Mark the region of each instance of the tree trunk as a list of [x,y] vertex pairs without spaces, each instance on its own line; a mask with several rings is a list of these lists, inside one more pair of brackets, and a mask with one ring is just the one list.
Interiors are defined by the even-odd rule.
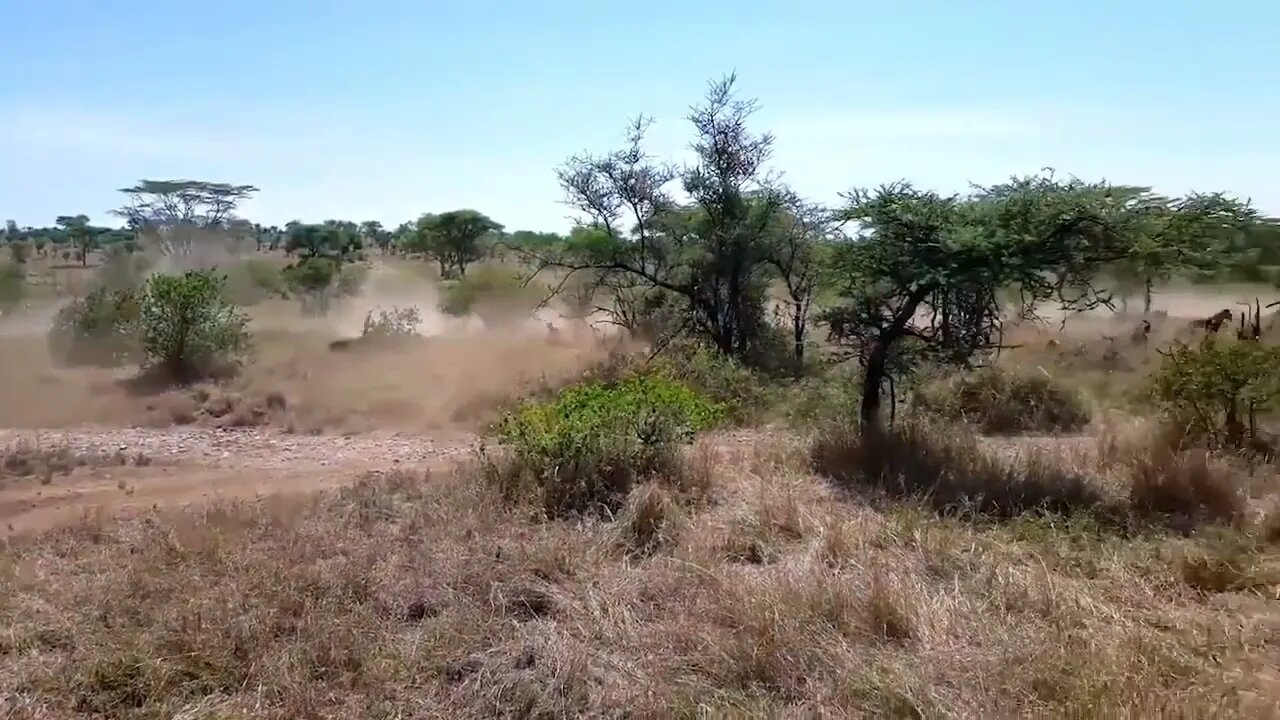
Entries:
[[797,303],[793,310],[793,349],[795,365],[794,372],[796,377],[802,376],[804,365],[804,338],[806,326],[804,314]]
[[1151,313],[1153,289],[1153,280],[1151,275],[1146,275],[1144,279],[1144,314],[1148,315]]
[[863,389],[860,410],[861,432],[867,434],[881,430],[880,420],[881,402],[881,389],[886,375],[888,346],[882,338],[877,343],[869,356],[864,370]]

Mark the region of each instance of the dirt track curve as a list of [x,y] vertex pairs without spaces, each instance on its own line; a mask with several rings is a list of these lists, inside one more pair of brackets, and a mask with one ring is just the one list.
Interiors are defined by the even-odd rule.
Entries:
[[[0,429],[0,449],[19,443],[65,448],[75,455],[120,457],[124,462],[93,463],[46,479],[0,475],[0,539],[68,524],[87,514],[123,515],[135,510],[223,499],[248,498],[306,492],[346,484],[367,473],[382,473],[397,469],[413,471],[447,471],[470,457],[480,441],[476,435],[463,432],[441,432],[430,435],[378,432],[345,435],[298,435],[265,428],[206,428],[193,426],[162,428],[87,427],[52,430]],[[1003,454],[1015,455],[1034,450],[1089,451],[1094,443],[1090,437],[988,438],[988,447]],[[721,454],[736,455],[758,445],[768,433],[762,429],[718,433],[713,443]],[[146,460],[140,465],[130,459],[141,454]]]
[[265,429],[218,429],[190,427],[157,429],[104,427],[49,430],[0,430],[0,448],[22,443],[66,448],[76,455],[145,455],[145,464],[85,466],[42,483],[38,478],[0,477],[0,537],[65,524],[88,512],[114,512],[220,498],[250,498],[271,494],[303,492],[351,482],[363,473],[403,468],[418,471],[448,469],[469,455],[477,444],[474,434],[442,433],[428,437],[395,433],[371,433],[347,436],[316,436],[291,434]]

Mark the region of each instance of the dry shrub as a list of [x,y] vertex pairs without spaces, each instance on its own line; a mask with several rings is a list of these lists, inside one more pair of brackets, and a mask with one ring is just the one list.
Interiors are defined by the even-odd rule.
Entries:
[[1233,522],[1244,518],[1248,505],[1248,472],[1243,460],[1219,456],[1202,447],[1188,446],[1188,439],[1175,425],[1145,421],[1117,422],[1104,422],[1099,442],[1099,464],[1103,470],[1113,470],[1128,484],[1130,510],[1140,517],[1162,516],[1192,527],[1201,523]]
[[1031,511],[1067,514],[1104,510],[1105,497],[1090,476],[1040,452],[1017,461],[999,457],[981,447],[978,438],[964,428],[912,418],[889,430],[861,434],[850,428],[836,428],[817,433],[809,450],[813,470],[844,485],[871,487],[895,497],[919,498],[941,511],[957,511],[1007,517]]
[[23,439],[19,439],[0,449],[0,477],[38,477],[46,485],[56,475],[65,475],[80,467],[98,467],[121,466],[132,464],[142,466],[150,464],[150,459],[142,453],[129,453],[120,448],[113,452],[99,451],[81,451],[64,444],[47,445]]
[[291,428],[294,419],[289,412],[289,404],[283,393],[278,391],[242,393],[214,385],[203,385],[190,390],[172,391],[148,401],[147,407],[151,414],[151,424],[156,426],[200,424],[222,427],[255,427],[271,425]]
[[1270,593],[1280,580],[1280,564],[1248,535],[1228,531],[1216,530],[1201,533],[1200,542],[1183,548],[1178,557],[1178,571],[1184,583],[1202,593],[1217,593],[1251,591]]
[[925,385],[913,396],[916,406],[950,421],[968,421],[987,434],[1074,432],[1086,426],[1091,420],[1091,410],[1085,398],[1074,389],[1064,386],[1046,374],[1016,372],[997,366],[989,366],[967,374],[953,375],[944,380]]
[[1202,449],[1179,451],[1158,444],[1145,454],[1134,456],[1130,468],[1130,507],[1141,515],[1161,514],[1180,517],[1193,522],[1231,522],[1243,516],[1247,506],[1240,471]]

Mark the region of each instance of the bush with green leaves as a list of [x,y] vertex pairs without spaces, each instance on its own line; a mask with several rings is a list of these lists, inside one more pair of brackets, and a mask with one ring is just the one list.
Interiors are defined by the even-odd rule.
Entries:
[[1280,348],[1255,342],[1222,340],[1209,336],[1196,346],[1178,345],[1163,354],[1163,362],[1153,381],[1153,395],[1173,423],[1190,437],[1207,442],[1212,447],[1246,447],[1259,437],[1258,418],[1275,408],[1280,392]]
[[84,297],[69,302],[58,311],[47,337],[49,349],[53,357],[66,364],[112,367],[140,361],[142,357],[140,330],[141,305],[138,293],[133,288],[110,289],[101,285]]
[[533,308],[541,297],[540,290],[525,286],[519,274],[497,265],[476,265],[468,274],[457,279],[442,282],[439,308],[443,313],[457,317],[474,314],[487,323],[501,322],[506,319],[516,317]]
[[30,246],[24,241],[10,241],[7,245],[11,257],[11,261],[18,266],[26,263],[30,254]]
[[774,396],[759,374],[731,357],[719,352],[707,343],[694,340],[677,340],[665,348],[655,361],[654,366],[693,388],[721,405],[730,421],[744,423],[759,420],[772,403]]
[[21,267],[13,263],[6,263],[0,266],[0,310],[5,310],[15,306],[21,302],[26,293],[25,273]]
[[337,261],[324,257],[308,257],[288,266],[281,271],[285,286],[294,294],[301,298],[303,313],[311,315],[324,315],[328,310],[332,286],[340,269]]
[[224,293],[225,277],[206,270],[191,270],[179,275],[153,275],[147,282],[141,298],[140,326],[146,365],[150,368],[162,371],[173,381],[185,382],[201,378],[222,367],[239,361],[249,349],[248,317],[226,300]]
[[1058,382],[1046,374],[1017,372],[996,366],[988,366],[969,373],[952,375],[921,384],[912,396],[917,408],[948,420],[968,422],[985,434],[996,434],[1071,432],[1079,430],[1090,422],[1092,415],[1088,402],[1079,392]]
[[678,447],[691,441],[696,432],[713,427],[725,417],[723,407],[663,373],[651,372],[609,384],[588,384],[570,388],[551,401],[529,403],[498,424],[498,439],[512,451],[512,467],[498,477],[504,494],[513,500],[530,491],[538,495],[549,516],[616,511],[637,481],[675,470]]

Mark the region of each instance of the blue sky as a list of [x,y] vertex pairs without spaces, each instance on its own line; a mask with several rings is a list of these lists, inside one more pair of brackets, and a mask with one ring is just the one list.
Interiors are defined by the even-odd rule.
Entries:
[[82,212],[101,222],[120,201],[115,190],[141,179],[191,178],[256,184],[262,191],[243,213],[259,222],[377,219],[391,226],[426,212],[473,206],[513,229],[567,230],[570,221],[552,170],[573,152],[614,148],[628,119],[641,112],[657,117],[649,145],[655,154],[680,158],[688,141],[687,107],[701,98],[708,80],[736,69],[742,93],[762,103],[754,125],[777,135],[773,164],[796,189],[816,200],[835,202],[840,191],[902,178],[949,192],[1050,166],[1081,177],[1153,185],[1161,191],[1224,190],[1250,197],[1265,211],[1280,214],[1280,54],[1276,50],[1280,5],[1257,1],[902,2],[717,0],[644,2],[357,0],[226,0],[202,3],[165,0],[0,0],[0,217],[43,226],[59,214]]

